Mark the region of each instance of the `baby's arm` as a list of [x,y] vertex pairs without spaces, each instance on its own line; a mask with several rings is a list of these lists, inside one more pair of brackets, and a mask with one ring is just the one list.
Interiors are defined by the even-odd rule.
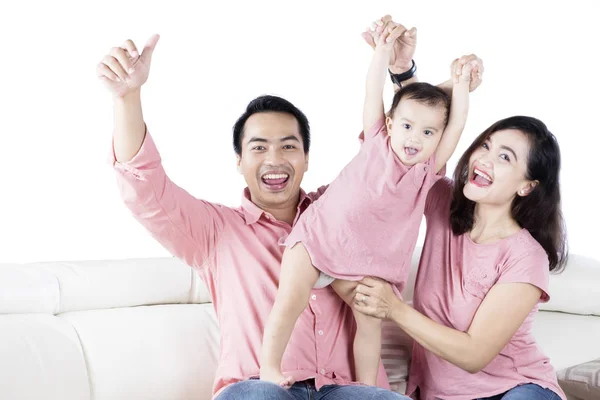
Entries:
[[461,59],[455,59],[451,66],[451,72],[453,84],[452,95],[449,119],[440,142],[436,151],[436,173],[440,171],[451,157],[456,147],[465,125],[468,113],[469,103],[469,94],[472,72],[476,69],[482,72],[483,68],[480,60],[477,58],[466,63],[461,62]]
[[[413,68],[413,58],[417,43],[417,30],[415,27],[408,29],[400,23],[396,23],[397,27],[403,31],[395,41],[390,56],[388,68],[391,74],[402,74],[407,72]],[[373,29],[367,28],[361,35],[367,44],[375,51],[376,45],[373,35]],[[407,78],[402,81],[402,87],[410,83],[418,81],[415,70],[410,78]],[[386,15],[375,23],[382,23],[393,22],[391,15]],[[401,88],[394,83],[394,92],[396,92]],[[451,84],[450,89],[451,92]]]
[[390,22],[382,24],[378,21],[380,23],[372,34],[375,42],[375,49],[367,75],[366,86],[366,90],[363,113],[363,129],[365,133],[384,115],[383,90],[387,76],[387,69],[394,43],[398,36],[405,31],[399,28],[397,24]]

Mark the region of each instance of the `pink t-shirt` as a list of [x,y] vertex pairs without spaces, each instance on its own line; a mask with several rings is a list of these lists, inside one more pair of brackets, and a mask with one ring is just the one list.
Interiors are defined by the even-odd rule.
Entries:
[[[477,244],[471,240],[469,234],[454,236],[450,223],[450,206],[453,182],[447,178],[438,182],[430,191],[425,208],[427,231],[415,287],[414,308],[434,321],[460,331],[468,331],[475,314],[487,293],[497,283],[529,283],[543,290],[541,301],[548,301],[549,265],[547,255],[539,243],[524,229],[509,237],[492,244]],[[509,342],[491,362],[478,373],[471,374],[433,354],[418,344],[414,344],[407,394],[413,394],[418,386],[422,400],[427,400],[440,398],[450,400],[468,400],[496,395],[522,384],[533,383],[552,390],[567,399],[557,383],[556,374],[548,359],[538,347],[531,332],[535,314],[539,310],[537,305],[528,316]]]
[[302,241],[310,255],[313,265],[318,269],[335,278],[347,280],[359,280],[366,276],[376,276],[394,284],[399,292],[403,289],[408,276],[411,258],[417,239],[427,194],[432,185],[444,175],[435,173],[435,161],[433,156],[427,162],[408,167],[403,164],[392,150],[383,115],[380,120],[361,137],[363,141],[360,151],[331,184],[325,194],[305,211],[285,242],[286,247]]

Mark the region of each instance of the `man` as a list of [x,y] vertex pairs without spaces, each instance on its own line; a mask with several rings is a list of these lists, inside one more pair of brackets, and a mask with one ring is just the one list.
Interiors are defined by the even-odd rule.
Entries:
[[[137,220],[169,251],[195,269],[207,285],[218,317],[221,335],[220,357],[213,391],[217,399],[306,399],[310,398],[345,399],[398,399],[404,397],[387,390],[387,378],[381,364],[378,379],[379,388],[353,385],[352,346],[354,333],[352,312],[330,287],[312,291],[310,303],[299,319],[282,362],[282,369],[291,372],[296,383],[288,390],[273,384],[255,379],[259,376],[259,358],[264,325],[276,295],[283,248],[278,241],[288,235],[299,215],[324,192],[325,187],[307,195],[299,186],[308,167],[310,136],[308,120],[303,113],[287,100],[273,96],[262,96],[252,101],[234,126],[233,138],[238,168],[247,183],[240,208],[231,208],[196,199],[171,181],[166,175],[158,152],[143,120],[140,89],[148,77],[152,55],[159,38],[156,34],[147,43],[141,55],[130,39],[110,52],[98,66],[98,75],[114,96],[115,127],[113,140],[116,172],[123,199]],[[417,36],[406,34],[396,42],[389,69],[398,73],[410,70]]]

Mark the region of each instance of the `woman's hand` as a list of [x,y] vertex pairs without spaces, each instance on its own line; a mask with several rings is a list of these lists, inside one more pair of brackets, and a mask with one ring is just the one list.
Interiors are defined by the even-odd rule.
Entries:
[[382,319],[389,319],[393,311],[398,308],[406,305],[401,299],[397,297],[391,285],[386,281],[376,278],[366,277],[361,280],[355,290],[353,309],[367,315]]

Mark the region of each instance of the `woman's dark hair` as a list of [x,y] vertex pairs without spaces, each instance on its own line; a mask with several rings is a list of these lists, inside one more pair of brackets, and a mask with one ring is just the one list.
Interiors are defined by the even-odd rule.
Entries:
[[441,106],[445,108],[445,123],[447,123],[450,110],[450,97],[441,89],[428,83],[420,82],[416,82],[406,85],[395,93],[388,116],[392,117],[395,110],[402,99],[411,99],[432,107]]
[[269,112],[278,112],[290,114],[296,118],[303,141],[304,152],[308,154],[310,146],[310,129],[308,120],[304,113],[290,102],[280,97],[269,95],[265,95],[256,98],[249,103],[244,113],[238,119],[233,127],[233,147],[237,155],[241,155],[241,142],[243,135],[244,126],[249,117],[256,113]]
[[543,122],[535,118],[523,116],[514,116],[496,122],[478,136],[460,159],[454,173],[455,183],[451,205],[451,223],[454,234],[459,235],[470,231],[473,227],[475,203],[464,196],[463,189],[469,176],[469,161],[472,154],[495,132],[510,129],[518,130],[526,135],[530,143],[526,179],[540,182],[527,196],[515,196],[511,206],[511,215],[521,227],[527,229],[545,250],[549,258],[550,270],[563,269],[567,258],[566,229],[561,210],[559,176],[561,160],[559,147],[556,139]]

